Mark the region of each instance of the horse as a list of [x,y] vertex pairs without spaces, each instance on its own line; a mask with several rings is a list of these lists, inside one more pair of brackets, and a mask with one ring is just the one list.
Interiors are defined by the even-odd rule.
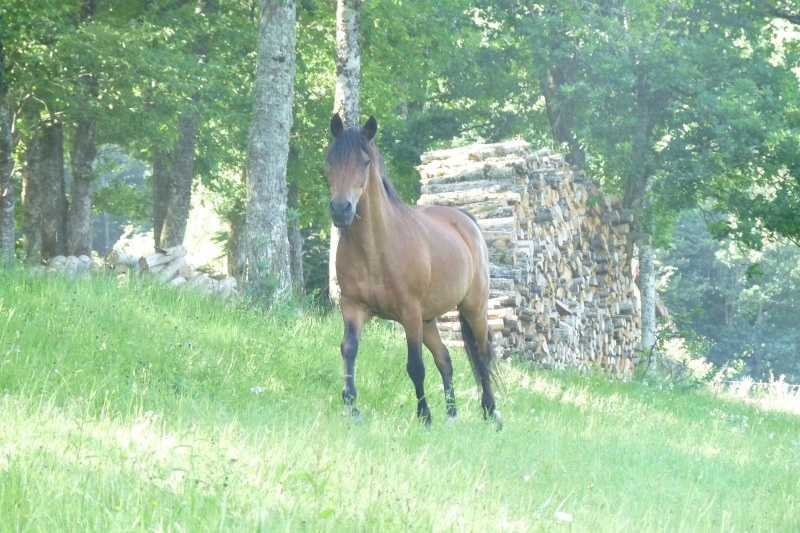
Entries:
[[333,224],[340,233],[336,259],[336,270],[341,291],[340,304],[344,327],[341,351],[344,368],[343,400],[345,406],[343,414],[361,424],[361,414],[356,406],[355,363],[359,342],[365,323],[373,317],[396,321],[404,328],[408,349],[407,372],[415,388],[418,418],[430,428],[431,416],[424,389],[425,367],[422,356],[422,344],[430,350],[443,381],[448,422],[458,417],[452,378],[453,368],[449,351],[440,338],[436,318],[454,308],[458,308],[463,341],[478,388],[482,393],[481,405],[485,419],[494,419],[500,429],[503,419],[496,407],[492,386],[498,383],[491,333],[488,324],[489,268],[487,247],[475,217],[461,210],[442,206],[407,206],[385,176],[385,162],[374,142],[378,126],[376,118],[371,115],[362,128],[346,128],[338,113],[331,118],[330,129],[333,140],[324,157],[332,198],[328,207]]

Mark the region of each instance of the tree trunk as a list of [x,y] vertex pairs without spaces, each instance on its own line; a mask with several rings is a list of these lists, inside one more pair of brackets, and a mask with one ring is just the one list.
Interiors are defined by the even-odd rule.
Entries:
[[[76,121],[70,153],[71,177],[67,248],[70,255],[90,255],[92,248],[92,217],[93,181],[92,166],[97,152],[96,145],[96,122],[94,118],[85,116]],[[80,101],[80,108],[85,109],[91,105],[90,101],[96,99],[98,93],[97,80],[92,72],[82,72],[81,81],[83,85]],[[81,13],[81,24],[88,22],[97,12],[97,0],[82,0]]]
[[[585,170],[586,162],[586,153],[574,130],[576,109],[564,92],[564,87],[573,83],[578,76],[576,62],[571,50],[573,45],[566,36],[564,30],[553,20],[548,31],[547,45],[550,57],[557,58],[557,63],[542,66],[539,72],[539,86],[545,101],[545,109],[554,141],[567,147],[566,161],[571,165],[581,170]],[[535,18],[531,11],[530,16]]]
[[[298,216],[290,216],[288,223],[288,236],[290,247],[291,272],[293,281],[296,288],[300,294],[304,294],[304,277],[302,261],[303,238],[300,229],[299,220]],[[299,208],[299,198],[298,183],[293,183],[289,186],[288,199],[288,203],[296,213]]]
[[286,172],[288,160],[295,74],[296,0],[264,0],[261,12],[257,58],[256,81],[252,123],[247,153],[247,193],[246,216],[247,250],[247,288],[254,299],[264,302],[269,302],[290,292],[292,283],[289,245],[287,233],[287,197]]
[[42,253],[43,259],[51,259],[55,255],[66,255],[66,204],[64,166],[63,127],[61,123],[52,123],[44,126],[42,130],[40,169],[41,173],[38,181],[40,185],[42,217],[41,221],[42,241]]
[[15,235],[15,199],[13,179],[14,162],[12,153],[13,149],[12,124],[11,114],[8,99],[8,86],[5,78],[6,68],[2,36],[0,33],[0,264],[14,265],[15,257],[14,253]]
[[183,243],[191,205],[191,194],[193,175],[193,170],[198,124],[198,114],[195,110],[180,117],[180,136],[172,158],[171,173],[171,182],[162,231],[160,235],[160,247],[170,247]]
[[154,146],[151,150],[152,162],[152,216],[154,232],[154,242],[155,248],[161,247],[162,233],[166,216],[170,193],[171,185],[171,171],[169,163],[169,155],[165,153],[159,148]]
[[[154,179],[154,194],[159,193],[159,198],[154,200],[154,238],[156,247],[170,247],[183,243],[191,207],[191,198],[196,145],[199,123],[199,114],[196,108],[202,98],[199,90],[192,95],[192,109],[183,113],[179,118],[179,134],[177,143],[168,160],[162,162],[163,166],[159,177],[158,190]],[[201,33],[195,38],[192,49],[200,65],[207,61],[209,35]],[[217,0],[195,0],[195,16],[209,18],[217,9]],[[178,6],[189,2],[186,0],[178,0]]]
[[546,113],[554,141],[561,145],[566,145],[568,152],[565,157],[566,161],[575,168],[585,171],[586,161],[585,151],[574,133],[574,118],[575,110],[562,94],[562,86],[568,82],[568,68],[563,65],[557,67],[542,69],[540,73],[540,89],[544,97]]
[[637,78],[635,99],[636,123],[631,154],[631,172],[626,183],[623,207],[636,210],[637,216],[637,224],[640,236],[637,241],[639,253],[639,276],[637,282],[641,298],[641,314],[642,352],[651,358],[650,372],[655,372],[657,368],[657,355],[654,351],[656,339],[656,307],[654,250],[652,243],[653,226],[648,211],[649,204],[647,197],[653,173],[653,156],[650,139],[653,133],[653,120],[651,114],[651,100],[647,74],[640,72]]
[[338,278],[336,270],[336,259],[339,241],[340,239],[340,230],[331,223],[330,234],[329,265],[329,299],[332,304],[337,305],[339,304],[341,297],[341,289],[338,283]]
[[227,270],[228,276],[236,278],[238,286],[244,286],[244,280],[246,259],[245,254],[246,250],[245,239],[245,208],[244,201],[237,196],[233,206],[226,216],[228,223],[229,230],[227,242]]
[[[639,275],[637,279],[637,285],[639,289],[641,298],[641,317],[642,349],[645,354],[652,354],[656,340],[656,301],[654,249],[650,239],[640,239],[637,245],[639,250]],[[655,358],[650,370],[656,370]]]
[[68,254],[78,256],[91,254],[92,246],[92,215],[93,181],[92,165],[96,155],[96,127],[95,120],[90,118],[82,118],[77,120],[70,154],[71,172],[71,197],[69,209],[68,240]]
[[101,215],[101,220],[103,231],[103,238],[102,245],[98,245],[98,250],[100,250],[102,257],[106,255],[110,249],[112,244],[110,234],[110,217],[108,213],[104,212]]
[[759,380],[763,379],[762,370],[763,353],[762,344],[762,334],[763,312],[764,305],[762,299],[759,303],[754,324],[754,331],[752,347],[753,351],[752,358],[752,366],[751,377],[755,380]]
[[23,233],[25,258],[30,262],[39,264],[42,258],[42,212],[40,184],[41,176],[40,162],[41,156],[41,140],[39,134],[34,134],[26,141],[25,164],[23,171],[23,200],[22,204],[23,216],[22,229]]
[[[363,0],[337,0],[337,28],[336,32],[337,50],[337,81],[335,90],[334,113],[339,113],[346,127],[358,127],[360,120],[360,60],[361,16],[360,11]],[[338,304],[341,296],[336,270],[336,256],[339,239],[339,230],[331,223],[329,259],[329,297],[332,303]]]
[[358,127],[360,122],[360,68],[361,10],[362,0],[337,0],[337,24],[336,28],[337,58],[336,64],[337,72],[337,81],[335,91],[334,112],[339,113],[346,127]]

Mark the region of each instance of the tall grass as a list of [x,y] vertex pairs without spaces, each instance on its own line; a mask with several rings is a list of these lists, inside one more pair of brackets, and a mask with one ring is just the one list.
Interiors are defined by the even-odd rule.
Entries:
[[439,376],[429,356],[427,386],[434,418],[430,432],[416,422],[413,388],[405,372],[405,342],[389,325],[375,322],[365,330],[357,363],[357,383],[364,424],[357,427],[341,416],[340,318],[288,308],[265,313],[171,288],[132,281],[35,278],[5,270],[0,281],[0,531],[529,531],[561,529],[580,531],[792,531],[800,529],[800,424],[795,414],[768,411],[705,391],[672,390],[615,381],[600,373],[591,376],[531,370],[521,365],[504,366],[507,394],[499,400],[507,426],[501,433],[482,420],[480,402],[464,353],[454,353],[455,385],[461,418],[448,426]]

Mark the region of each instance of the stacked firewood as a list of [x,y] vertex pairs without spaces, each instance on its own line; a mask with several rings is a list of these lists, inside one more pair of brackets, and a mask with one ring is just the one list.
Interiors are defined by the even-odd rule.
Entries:
[[136,256],[122,251],[114,250],[106,257],[106,264],[117,274],[127,274],[132,272],[142,276],[151,276],[164,283],[174,286],[183,286],[218,295],[224,298],[236,296],[236,279],[232,277],[220,279],[215,279],[205,273],[200,272],[186,260],[187,250],[182,244],[170,248],[160,249],[155,252],[141,256]]
[[[500,144],[482,145],[425,153],[418,169],[421,175],[422,193],[418,203],[454,206],[465,209],[476,217],[489,247],[491,277],[489,323],[499,348],[507,355],[515,353],[524,358],[555,366],[600,364],[604,367],[628,373],[637,358],[640,340],[639,311],[631,265],[631,233],[634,222],[633,211],[622,209],[618,198],[602,194],[595,182],[578,172],[573,172],[562,156],[546,150],[533,151],[527,142],[514,141]],[[457,313],[453,311],[438,319],[443,338],[459,338]]]
[[75,256],[66,256],[60,255],[52,258],[46,264],[34,266],[30,271],[32,274],[51,273],[58,273],[73,277],[92,274],[102,271],[102,266],[95,262],[90,257],[85,255]]

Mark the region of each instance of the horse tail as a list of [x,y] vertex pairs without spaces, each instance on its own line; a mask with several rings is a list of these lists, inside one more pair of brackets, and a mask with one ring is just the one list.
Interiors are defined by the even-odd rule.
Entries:
[[459,313],[462,339],[479,390],[482,390],[482,383],[486,380],[497,386],[502,386],[497,371],[497,359],[494,353],[491,330],[487,335],[487,351],[483,355],[480,350],[472,329],[462,313]]

